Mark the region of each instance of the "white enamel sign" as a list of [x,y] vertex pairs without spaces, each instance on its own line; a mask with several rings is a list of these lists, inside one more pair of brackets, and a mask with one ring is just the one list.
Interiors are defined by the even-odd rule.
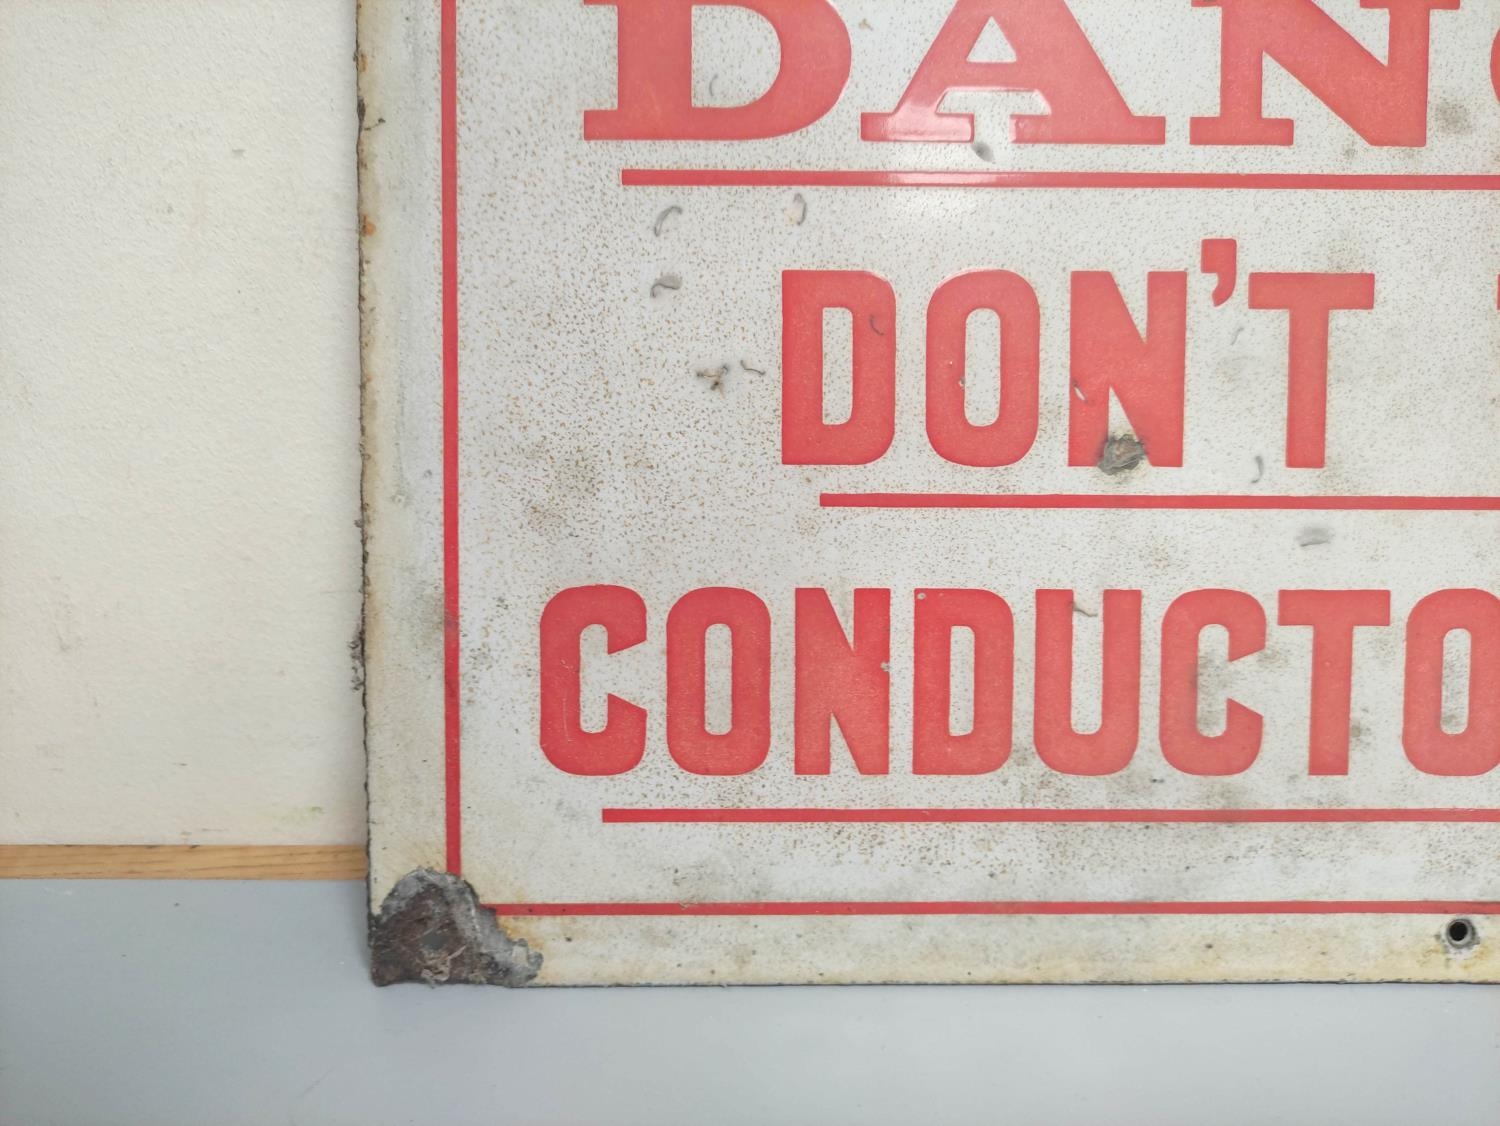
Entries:
[[1487,980],[1500,976],[1500,564],[1500,313],[1497,309],[1498,8],[1475,0],[364,0],[361,16],[369,776],[376,977],[522,984],[1344,979]]

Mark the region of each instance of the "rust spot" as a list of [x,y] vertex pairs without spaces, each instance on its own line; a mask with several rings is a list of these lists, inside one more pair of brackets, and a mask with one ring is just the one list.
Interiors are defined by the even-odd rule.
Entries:
[[372,980],[379,986],[411,981],[429,984],[481,984],[513,987],[527,985],[538,975],[543,957],[524,941],[511,938],[497,923],[494,915],[480,905],[471,886],[458,876],[426,869],[418,869],[401,878],[368,922]]
[[726,379],[730,373],[731,369],[729,364],[724,364],[715,369],[699,369],[694,373],[698,379],[705,382],[712,391],[722,391]]
[[1107,475],[1112,476],[1134,469],[1146,458],[1146,450],[1140,440],[1132,434],[1112,434],[1105,444],[1097,465],[1100,471]]
[[653,225],[653,233],[655,237],[660,237],[671,229],[669,225],[675,217],[680,217],[683,213],[683,209],[677,205],[671,205],[661,212],[657,217]]
[[368,237],[374,235],[377,229],[375,224],[368,218],[364,218],[362,222],[361,231],[363,236]]
[[351,691],[362,693],[365,686],[365,623],[362,615],[353,636],[348,645],[352,667],[351,678]]

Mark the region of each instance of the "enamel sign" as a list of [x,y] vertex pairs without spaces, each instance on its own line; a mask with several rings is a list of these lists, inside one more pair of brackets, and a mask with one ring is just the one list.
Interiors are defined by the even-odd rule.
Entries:
[[1500,979],[1500,318],[1498,8],[1463,0],[364,0],[360,34],[371,906],[376,979],[520,984],[1316,980]]

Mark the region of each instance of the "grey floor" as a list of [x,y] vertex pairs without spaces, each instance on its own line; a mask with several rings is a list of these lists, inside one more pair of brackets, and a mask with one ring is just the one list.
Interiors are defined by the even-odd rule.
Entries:
[[506,991],[369,986],[363,965],[361,888],[348,883],[0,882],[0,1122],[8,1126],[107,1126],[518,1123],[1145,1123],[1490,1124],[1500,1122],[1500,990],[1476,987],[887,988]]

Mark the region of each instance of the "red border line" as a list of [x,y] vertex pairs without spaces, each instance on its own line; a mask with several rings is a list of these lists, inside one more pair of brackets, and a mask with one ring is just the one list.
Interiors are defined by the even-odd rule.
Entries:
[[1376,823],[1500,823],[1500,809],[1379,808],[1189,809],[889,808],[606,808],[601,811],[603,824],[806,824],[831,823],[926,824],[1000,824],[1023,823],[1052,824],[1347,824]]
[[882,170],[645,169],[629,168],[621,170],[621,186],[678,187],[752,187],[1066,189],[1312,190],[1321,191],[1500,191],[1500,174],[1398,175],[1366,174],[1018,171],[1003,172]]
[[534,903],[484,904],[486,908],[503,917],[610,916],[867,916],[900,915],[952,916],[973,915],[1098,915],[1111,916],[1184,915],[1429,914],[1433,915],[1500,914],[1500,902],[1432,900],[1370,901],[1018,901],[760,902]]
[[444,642],[444,723],[445,861],[448,872],[461,874],[460,733],[460,676],[458,498],[458,349],[459,345],[458,266],[456,59],[456,0],[442,0],[440,15],[441,226],[443,404],[442,421]]
[[[461,874],[458,473],[458,192],[456,60],[457,0],[440,0],[440,99],[443,451],[444,714],[445,853],[448,871]],[[925,901],[921,902],[572,903],[488,904],[488,908],[503,916],[753,916],[964,915],[1500,914],[1500,903],[1472,901]],[[620,177],[625,186],[752,186],[1056,188],[1133,188],[1488,191],[1500,189],[1500,175],[1376,176],[1349,175],[1148,173],[652,170],[626,169]],[[873,502],[882,496],[902,507],[1208,507],[1238,499],[1234,507],[1372,507],[1500,509],[1494,498],[1282,498],[1273,506],[1263,498],[1158,498],[1152,497],[1040,498],[878,494],[824,494],[824,506],[887,507]],[[1379,506],[1379,500],[1404,502]]]
[[1238,510],[1295,511],[1319,510],[1370,511],[1449,511],[1472,512],[1500,511],[1500,497],[1482,496],[1191,495],[1093,494],[884,493],[824,493],[819,500],[823,508],[939,509]]

